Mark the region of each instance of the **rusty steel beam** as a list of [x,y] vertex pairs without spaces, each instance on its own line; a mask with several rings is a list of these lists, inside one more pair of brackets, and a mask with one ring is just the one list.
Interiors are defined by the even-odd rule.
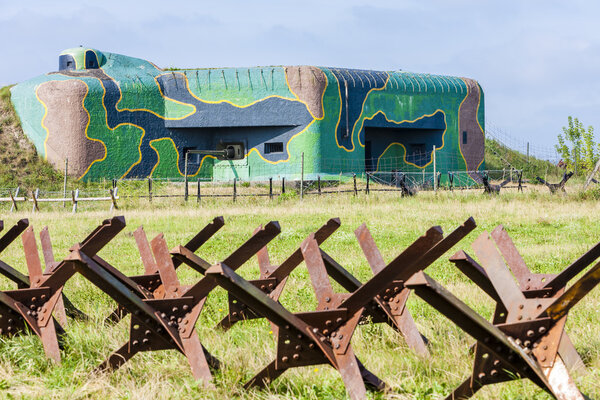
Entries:
[[[9,336],[19,333],[27,332],[27,327],[40,338],[47,357],[58,363],[60,362],[60,339],[64,332],[61,326],[52,316],[62,295],[62,289],[67,280],[74,274],[74,264],[69,258],[73,256],[73,252],[64,260],[52,266],[51,270],[46,274],[42,273],[40,260],[34,234],[32,228],[27,228],[22,236],[25,256],[30,277],[28,287],[15,290],[0,292],[0,335]],[[99,250],[114,237],[119,230],[115,229],[121,221],[113,219],[106,221],[81,243],[79,247],[95,250]]]
[[[471,397],[483,386],[521,378],[528,378],[558,399],[585,399],[569,375],[569,364],[574,365],[582,362],[564,330],[568,311],[600,282],[600,262],[567,291],[550,292],[544,288],[545,282],[554,276],[531,274],[514,245],[502,227],[498,227],[492,234],[491,239],[486,231],[475,240],[473,247],[482,264],[480,265],[464,252],[457,253],[450,259],[498,302],[493,321],[488,323],[427,275],[421,274],[405,284],[414,289],[416,293],[476,340],[473,374],[446,399],[465,399]],[[518,284],[504,262],[506,260],[515,274]]]

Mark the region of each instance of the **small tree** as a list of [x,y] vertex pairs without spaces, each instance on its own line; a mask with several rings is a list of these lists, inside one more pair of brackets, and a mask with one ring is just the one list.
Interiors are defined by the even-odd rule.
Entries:
[[563,133],[558,135],[558,140],[559,144],[555,146],[557,151],[562,158],[568,169],[580,172],[587,171],[591,171],[594,167],[600,155],[600,143],[596,144],[594,140],[594,131],[591,125],[586,130],[581,122],[576,118],[568,116],[568,127],[562,127]]

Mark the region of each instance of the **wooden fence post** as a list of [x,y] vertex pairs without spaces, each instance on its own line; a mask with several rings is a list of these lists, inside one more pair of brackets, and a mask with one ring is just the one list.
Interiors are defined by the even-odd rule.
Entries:
[[38,198],[39,192],[39,188],[37,188],[33,194],[32,198],[33,202],[33,206],[32,211],[33,214],[36,210],[39,211],[39,208],[37,200]]
[[77,211],[77,206],[79,191],[79,189],[75,189],[77,190],[71,192],[72,194],[72,205],[73,203],[72,213],[76,213]]

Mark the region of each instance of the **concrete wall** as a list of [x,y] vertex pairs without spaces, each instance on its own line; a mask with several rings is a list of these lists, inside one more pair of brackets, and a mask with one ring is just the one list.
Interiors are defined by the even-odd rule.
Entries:
[[[478,170],[483,166],[483,94],[479,85],[470,79],[399,72],[380,72],[304,66],[212,69],[166,71],[145,60],[89,49],[77,48],[64,51],[60,57],[61,70],[31,79],[12,88],[12,99],[26,134],[32,139],[39,153],[60,167],[68,156],[72,173],[84,179],[139,177],[181,177],[184,170],[184,154],[187,149],[214,149],[224,142],[244,143],[246,154],[244,160],[220,161],[211,156],[192,156],[188,165],[188,175],[216,179],[229,179],[234,176],[254,180],[299,174],[300,153],[305,153],[305,173],[308,179],[321,175],[364,171],[366,140],[375,166],[387,164],[381,160],[394,160],[397,169],[412,170],[431,169],[431,147],[435,145],[440,156],[447,155],[455,164],[453,170]],[[417,163],[411,161],[409,152],[414,143],[427,144],[427,154]],[[468,132],[468,143],[462,143],[462,131]],[[271,151],[281,143],[280,151]]]

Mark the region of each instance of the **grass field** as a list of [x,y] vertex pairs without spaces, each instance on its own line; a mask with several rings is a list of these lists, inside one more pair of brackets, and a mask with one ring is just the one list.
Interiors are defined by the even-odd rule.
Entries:
[[[472,215],[479,227],[427,271],[469,305],[489,319],[494,304],[446,260],[458,249],[470,250],[470,243],[485,230],[489,231],[503,223],[533,272],[556,273],[600,240],[600,203],[581,195],[551,196],[541,189],[522,194],[505,192],[498,197],[483,197],[481,191],[422,193],[412,199],[386,193],[365,195],[278,200],[257,199],[211,202],[167,205],[161,202],[141,209],[127,204],[117,213],[125,215],[128,227],[99,254],[127,274],[139,274],[143,269],[131,233],[142,223],[150,238],[163,231],[170,247],[182,244],[215,216],[223,214],[227,225],[197,253],[212,262],[222,260],[248,237],[255,227],[270,220],[279,220],[283,232],[270,243],[271,262],[277,264],[293,251],[308,234],[332,217],[339,216],[343,225],[322,247],[363,282],[372,276],[352,231],[366,221],[387,262],[432,225],[440,225],[447,233]],[[226,333],[212,329],[225,313],[227,302],[226,293],[220,288],[210,296],[197,327],[203,344],[224,363],[222,370],[215,373],[215,390],[204,390],[193,380],[185,358],[174,351],[138,354],[116,373],[94,375],[90,371],[127,339],[128,321],[113,327],[101,323],[114,307],[113,301],[79,275],[66,284],[65,292],[76,305],[93,318],[90,322],[69,322],[62,365],[54,365],[46,360],[39,340],[33,336],[22,336],[8,340],[0,339],[0,397],[59,399],[94,398],[145,399],[230,398],[253,399],[338,399],[346,396],[343,384],[336,371],[327,366],[301,368],[288,371],[264,391],[245,391],[241,385],[272,359],[276,348],[268,324],[265,320],[244,322]],[[407,349],[401,337],[385,325],[367,325],[359,327],[353,339],[354,350],[367,367],[391,386],[391,392],[386,394],[369,393],[374,398],[405,399],[441,399],[470,374],[472,359],[469,348],[473,340],[417,297],[412,295],[408,305],[421,332],[430,339],[431,359],[420,358]],[[600,292],[598,288],[572,311],[567,322],[567,330],[589,368],[588,374],[574,376],[579,387],[591,398],[600,398]],[[72,214],[62,211],[4,214],[5,226],[27,216],[38,233],[47,224],[50,228],[57,259],[64,257],[72,244],[82,239],[109,214],[105,210]],[[283,305],[294,311],[308,311],[317,306],[305,267],[300,265],[289,280],[281,300]],[[546,399],[551,398],[530,382],[524,380],[486,387],[476,395],[477,399]],[[25,272],[25,268],[19,241],[10,246],[1,256],[4,261]],[[238,271],[248,279],[258,276],[257,260],[253,259]],[[183,266],[177,273],[185,284],[194,282],[198,275]],[[0,288],[12,290],[13,286],[1,279]]]

